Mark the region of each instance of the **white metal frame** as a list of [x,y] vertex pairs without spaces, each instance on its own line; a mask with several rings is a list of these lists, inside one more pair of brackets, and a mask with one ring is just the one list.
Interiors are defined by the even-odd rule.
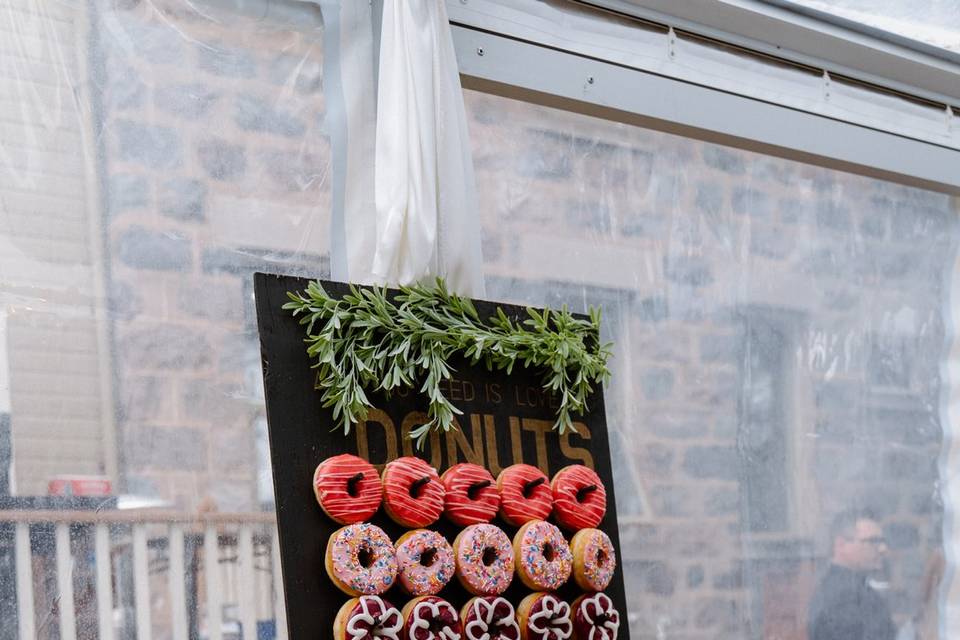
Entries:
[[[780,52],[779,60],[790,59],[784,49],[758,43],[649,9],[652,1],[606,0],[551,1],[532,3],[521,0],[447,0],[462,77],[467,87],[704,140],[939,191],[960,194],[960,119],[949,106],[923,105],[851,85],[832,82],[831,71],[848,68],[832,63],[821,77],[804,78],[801,73],[777,75],[777,66],[771,63],[768,84],[760,62],[759,81],[743,83],[734,57],[724,69],[721,54],[712,60],[709,46],[699,59],[695,46],[680,47],[677,28],[743,47],[754,44],[758,53]],[[862,57],[881,49],[901,62],[890,69],[925,69],[926,86],[943,90],[935,94],[948,99],[950,90],[960,93],[960,65],[877,40],[868,46],[867,36],[856,34],[856,39],[842,40],[835,26],[822,25],[821,39],[828,36],[837,47],[821,51],[832,56],[856,50]],[[763,5],[766,13],[748,12],[744,5],[756,8],[759,2],[712,0],[708,2],[666,3],[678,10],[696,5],[703,16],[714,16],[720,25],[730,21],[733,6],[749,27],[779,8]],[[667,26],[663,34],[647,32],[638,23],[634,39],[622,24],[610,24],[600,12],[592,19],[579,5],[596,5]],[[915,96],[934,93],[890,78],[877,78],[860,71],[859,80],[875,80]],[[809,35],[812,27],[799,21],[779,23],[783,41]],[[699,72],[699,66],[712,62],[721,69]],[[826,64],[825,60],[805,58],[804,64]],[[677,60],[688,54],[693,60]]]

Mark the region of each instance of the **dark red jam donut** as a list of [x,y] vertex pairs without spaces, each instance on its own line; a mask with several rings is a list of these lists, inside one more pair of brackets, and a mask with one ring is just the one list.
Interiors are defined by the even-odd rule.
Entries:
[[378,596],[372,595],[367,595],[351,599],[342,606],[335,619],[334,628],[334,640],[399,640],[403,624],[402,613],[387,601]]
[[454,524],[465,527],[474,524],[490,522],[497,514],[500,504],[500,496],[493,478],[489,471],[479,465],[468,463],[460,463],[449,468],[441,477],[446,491],[445,498],[445,516]]
[[611,599],[605,593],[585,594],[574,601],[572,608],[572,620],[575,640],[617,640],[620,623],[620,616]]
[[572,465],[564,468],[556,473],[551,484],[554,507],[554,518],[558,524],[567,529],[576,531],[585,528],[596,528],[603,518],[606,510],[606,494],[604,485],[597,474],[592,470],[582,465]]
[[450,603],[443,599],[435,596],[425,596],[412,599],[402,610],[404,621],[402,640],[459,640],[461,636],[461,625],[457,611]]
[[542,520],[548,518],[553,506],[552,494],[547,477],[536,467],[524,464],[516,464],[508,467],[499,474],[497,484],[501,499],[500,504],[500,516],[510,525],[519,526],[531,520]]
[[444,504],[445,490],[436,470],[426,462],[416,457],[406,456],[389,462],[384,469],[382,482],[385,512],[397,523],[408,528],[421,528],[433,523],[442,515]]
[[316,468],[313,479],[313,486],[316,499],[325,513],[332,519],[341,524],[352,524],[365,521],[375,514],[380,505],[382,493],[380,478],[375,468],[368,462],[354,455],[343,454],[326,459]]
[[514,607],[508,600],[499,596],[488,596],[486,597],[475,597],[469,600],[461,610],[461,623],[463,627],[463,635],[466,640],[520,640],[521,635]]

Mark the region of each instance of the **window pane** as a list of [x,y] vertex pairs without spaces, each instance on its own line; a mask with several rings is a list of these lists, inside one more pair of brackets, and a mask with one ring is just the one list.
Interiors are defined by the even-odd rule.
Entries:
[[951,51],[960,51],[960,4],[955,0],[920,0],[916,2],[905,2],[901,0],[789,0],[796,4],[820,11]]
[[466,95],[482,210],[489,293],[492,298],[539,304],[603,305],[606,337],[615,342],[612,382],[606,391],[608,422],[614,431],[614,466],[632,637],[806,638],[807,607],[830,558],[828,529],[835,514],[857,505],[875,510],[890,549],[884,568],[872,574],[900,625],[916,616],[924,624],[937,624],[936,589],[924,589],[925,581],[936,583],[942,544],[937,460],[942,448],[939,370],[946,355],[944,310],[958,229],[956,201],[942,195],[469,91]]

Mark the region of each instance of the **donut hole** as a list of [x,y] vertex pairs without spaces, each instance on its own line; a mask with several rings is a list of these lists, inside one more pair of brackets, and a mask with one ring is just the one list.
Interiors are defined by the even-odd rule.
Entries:
[[590,495],[598,489],[597,485],[593,484],[591,485],[584,486],[577,490],[575,494],[575,498],[577,502],[582,504],[587,500]]
[[357,555],[358,562],[362,568],[370,568],[374,563],[374,552],[369,548],[365,547],[361,547],[358,552]]
[[349,496],[356,498],[360,494],[359,487],[359,483],[364,477],[363,473],[358,473],[347,480],[347,485],[346,490]]
[[555,557],[555,552],[554,548],[552,544],[548,542],[543,544],[542,552],[544,559],[548,562],[552,562]]
[[411,484],[408,491],[411,498],[416,499],[420,498],[424,494],[426,486],[429,482],[431,478],[426,476],[417,480]]
[[429,548],[420,553],[419,564],[425,567],[429,567],[433,565],[436,560],[437,550],[434,548]]
[[497,560],[497,554],[496,548],[487,546],[489,547],[485,547],[482,553],[481,560],[484,566],[491,566]]
[[608,556],[606,552],[602,549],[598,549],[596,555],[596,561],[599,566],[605,566],[608,560]]

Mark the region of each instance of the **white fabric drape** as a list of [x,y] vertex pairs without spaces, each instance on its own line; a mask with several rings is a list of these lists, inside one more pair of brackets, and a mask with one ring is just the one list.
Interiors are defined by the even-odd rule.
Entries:
[[[321,2],[328,41],[325,77],[334,160],[344,169],[339,181],[342,201],[338,202],[335,189],[331,272],[336,279],[391,285],[428,281],[444,276],[451,290],[476,297],[484,296],[480,228],[471,153],[458,69],[445,6],[442,0],[386,0],[383,7],[378,71],[375,75],[369,65],[374,47],[374,18],[365,2],[352,4],[326,0]],[[375,100],[375,122],[370,121]]]

